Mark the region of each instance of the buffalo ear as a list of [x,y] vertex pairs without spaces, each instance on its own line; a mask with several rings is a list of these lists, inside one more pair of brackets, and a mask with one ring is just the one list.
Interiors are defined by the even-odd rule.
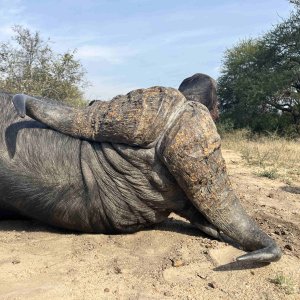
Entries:
[[214,121],[216,121],[219,117],[218,98],[217,100],[216,84],[215,80],[206,74],[197,73],[183,80],[178,89],[185,97],[189,101],[199,102],[207,107]]

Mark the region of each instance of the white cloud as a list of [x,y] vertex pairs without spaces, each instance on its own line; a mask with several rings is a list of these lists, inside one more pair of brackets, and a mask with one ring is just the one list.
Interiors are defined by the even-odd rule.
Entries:
[[78,48],[77,51],[77,56],[81,59],[93,60],[102,61],[100,60],[113,64],[119,64],[121,63],[128,58],[133,56],[137,54],[137,51],[129,47],[97,46],[90,46],[86,45],[88,46],[83,46]]
[[10,1],[6,0],[0,0],[0,17],[3,22],[3,20],[12,21],[11,18],[18,16],[23,12],[25,8],[22,1],[20,0],[14,0]]
[[11,36],[13,35],[12,26],[15,24],[25,25],[25,17],[20,18],[21,14],[24,12],[25,8],[22,1],[20,0],[0,0],[0,39],[2,40],[7,39]]
[[137,87],[125,82],[120,84],[120,80],[116,78],[112,77],[98,77],[88,78],[92,84],[93,85],[86,89],[85,96],[88,100],[108,100],[116,96],[121,94],[125,94],[135,89],[137,89]]
[[216,32],[217,31],[209,28],[202,28],[204,29],[196,30],[191,30],[181,31],[170,33],[167,34],[164,39],[165,43],[176,43],[190,38],[194,38],[198,37],[198,38],[202,37],[206,37],[212,34],[215,34]]
[[0,26],[0,36],[12,36],[13,32],[12,27],[12,25],[8,24],[6,25]]

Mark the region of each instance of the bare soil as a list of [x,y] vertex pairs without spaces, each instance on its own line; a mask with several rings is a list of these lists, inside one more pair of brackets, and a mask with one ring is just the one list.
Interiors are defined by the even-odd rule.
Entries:
[[[234,258],[243,252],[227,244],[206,237],[184,220],[174,215],[166,222],[149,230],[127,235],[100,235],[80,234],[58,231],[31,220],[12,220],[0,222],[0,299],[168,299],[300,299],[300,182],[295,182],[291,185],[287,185],[278,180],[272,180],[256,176],[251,168],[245,166],[237,153],[225,149],[224,154],[233,186],[250,215],[254,217],[263,229],[277,241],[282,248],[284,255],[279,262],[266,265],[244,265],[234,262]],[[288,283],[272,283],[275,276],[289,279]]]

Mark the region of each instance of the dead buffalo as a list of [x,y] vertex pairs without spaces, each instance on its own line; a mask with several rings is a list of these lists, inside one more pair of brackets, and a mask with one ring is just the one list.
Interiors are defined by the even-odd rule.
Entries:
[[274,241],[260,229],[244,210],[232,189],[221,153],[219,136],[213,121],[206,107],[199,103],[189,101],[176,89],[160,87],[153,87],[146,89],[139,89],[122,96],[118,96],[107,102],[99,101],[83,109],[77,109],[65,106],[49,100],[40,100],[22,94],[14,96],[12,105],[12,95],[1,94],[0,105],[1,138],[0,143],[0,211],[2,215],[15,214],[27,216],[58,227],[85,232],[112,233],[132,232],[163,221],[172,211],[183,216],[205,233],[215,238],[229,238],[238,243],[246,250],[251,252],[238,258],[240,260],[269,262],[278,260],[282,254]]

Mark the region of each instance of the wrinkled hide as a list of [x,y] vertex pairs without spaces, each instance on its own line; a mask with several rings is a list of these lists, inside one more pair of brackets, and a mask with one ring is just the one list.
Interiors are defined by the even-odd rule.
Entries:
[[[13,96],[13,102],[19,116],[26,117],[23,121],[19,121],[10,103],[10,96],[3,96],[2,104],[5,108],[2,117],[3,138],[1,143],[0,178],[1,191],[0,208],[36,218],[56,226],[88,232],[131,232],[162,221],[172,212],[185,217],[201,230],[213,237],[231,239],[243,246],[249,252],[238,260],[271,262],[279,259],[282,253],[274,241],[264,233],[246,213],[232,189],[221,153],[221,142],[214,123],[207,108],[199,102],[189,101],[176,89],[160,87],[153,87],[148,89],[140,89],[114,98],[110,101],[97,101],[92,105],[82,109],[71,108],[48,100],[41,100],[22,94]],[[213,93],[210,82],[203,80],[207,92]],[[50,127],[45,127],[32,119],[36,120]]]
[[10,95],[2,94],[0,100],[1,109],[0,116],[1,139],[0,144],[0,210],[3,216],[11,216],[13,212],[26,216],[34,218],[52,225],[64,228],[89,232],[130,232],[160,222],[166,218],[170,212],[184,206],[185,195],[177,185],[173,177],[157,158],[154,149],[138,149],[130,146],[106,143],[91,143],[66,136],[50,129],[40,123],[29,118],[21,120],[16,114],[12,104]]

